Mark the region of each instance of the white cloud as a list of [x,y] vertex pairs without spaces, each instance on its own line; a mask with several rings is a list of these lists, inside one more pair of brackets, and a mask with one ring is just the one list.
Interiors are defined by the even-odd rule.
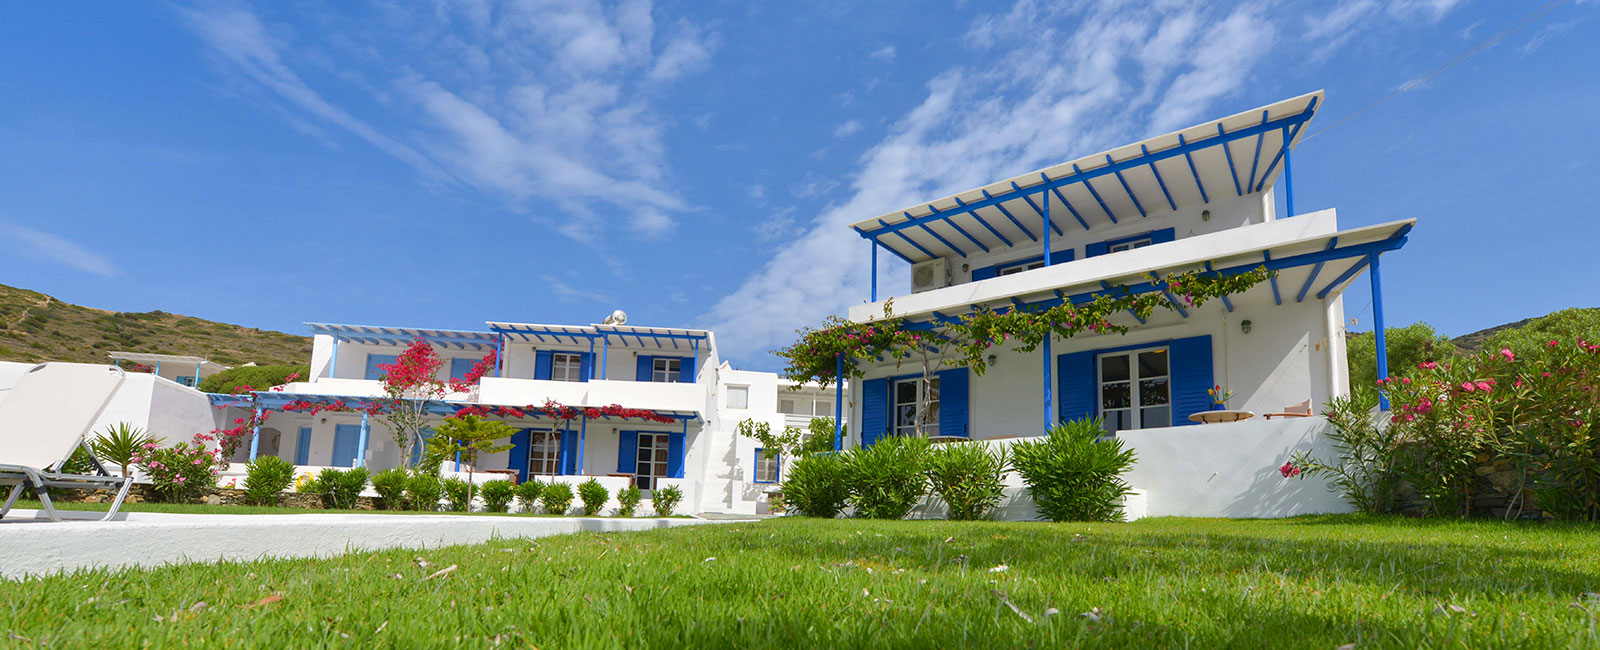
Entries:
[[38,261],[56,264],[108,278],[120,275],[121,271],[108,257],[88,250],[78,244],[53,234],[14,224],[0,223],[0,232],[5,234],[0,240],[6,242],[8,247],[17,254]]
[[887,45],[868,54],[868,57],[883,62],[892,62],[896,57],[896,48],[892,45]]
[[1524,55],[1531,54],[1538,50],[1543,44],[1551,38],[1567,32],[1577,25],[1578,20],[1571,20],[1547,25],[1526,42],[1519,50]]
[[1305,40],[1314,47],[1312,57],[1316,60],[1323,59],[1361,33],[1382,24],[1378,19],[1382,18],[1401,23],[1413,21],[1437,22],[1458,5],[1462,0],[1342,0],[1326,13],[1305,18]]
[[540,276],[541,283],[560,300],[569,303],[594,303],[615,304],[613,297],[609,295],[582,290],[569,285],[553,275],[546,274]]
[[835,138],[845,138],[856,133],[860,132],[863,128],[862,124],[857,120],[853,119],[839,125],[834,129],[833,134]]

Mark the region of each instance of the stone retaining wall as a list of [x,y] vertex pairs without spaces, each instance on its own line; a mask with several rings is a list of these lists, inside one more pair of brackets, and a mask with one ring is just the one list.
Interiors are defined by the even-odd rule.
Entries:
[[[229,488],[215,488],[202,495],[185,500],[184,503],[214,505],[247,505],[244,500],[245,490]],[[115,491],[63,490],[57,495],[52,495],[53,500],[64,502],[97,503],[110,503],[115,497]],[[280,494],[276,505],[282,507],[320,510],[325,509],[321,495],[311,493],[285,492]],[[124,502],[129,503],[160,502],[149,497],[149,485],[136,483],[131,488]],[[355,510],[377,510],[380,498],[362,496],[357,498]]]

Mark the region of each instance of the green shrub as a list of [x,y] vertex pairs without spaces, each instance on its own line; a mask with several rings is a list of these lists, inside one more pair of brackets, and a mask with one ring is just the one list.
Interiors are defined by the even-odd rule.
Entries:
[[1301,469],[1305,477],[1324,475],[1329,477],[1332,489],[1338,490],[1360,513],[1385,514],[1396,510],[1396,497],[1406,453],[1401,427],[1381,426],[1373,411],[1378,404],[1377,391],[1356,391],[1350,395],[1332,398],[1323,413],[1331,425],[1326,434],[1340,457],[1336,461],[1324,462],[1303,451],[1295,453],[1290,462],[1290,466]]
[[538,504],[543,494],[545,484],[535,479],[530,478],[529,480],[516,486],[515,491],[517,498],[521,505],[523,512],[531,514],[537,512]]
[[553,482],[544,486],[541,499],[542,504],[547,514],[564,515],[570,507],[574,497],[572,489],[569,484],[558,482]]
[[1004,448],[993,448],[982,443],[966,442],[933,446],[925,457],[925,473],[928,478],[932,492],[938,495],[948,506],[948,518],[954,520],[975,520],[984,518],[1003,498],[1004,478],[1008,468],[1008,458]]
[[[1386,344],[1388,367],[1391,372],[1413,368],[1420,363],[1430,361],[1447,361],[1454,357],[1457,348],[1452,340],[1437,333],[1428,323],[1418,322],[1407,326],[1386,328]],[[1353,394],[1363,399],[1377,399],[1376,379],[1376,341],[1373,332],[1359,332],[1346,335],[1346,353],[1350,387]]]
[[591,478],[578,485],[578,494],[582,502],[585,516],[593,516],[598,514],[609,499],[610,493],[597,479]]
[[652,504],[657,515],[661,517],[671,516],[676,506],[683,499],[683,493],[680,487],[675,485],[664,487],[657,487],[652,492]]
[[414,472],[408,479],[406,486],[406,493],[409,508],[416,511],[437,511],[443,494],[443,486],[438,476],[423,472]]
[[1132,491],[1121,477],[1135,462],[1135,454],[1116,438],[1100,441],[1103,431],[1100,421],[1084,419],[1060,424],[1041,439],[1018,443],[1012,447],[1012,463],[1024,480],[1042,518],[1054,521],[1122,521],[1121,501]]
[[636,485],[630,485],[618,491],[617,496],[619,505],[617,511],[618,515],[624,517],[633,517],[642,497],[642,493]]
[[296,375],[299,380],[307,380],[309,373],[309,365],[262,365],[260,366],[242,366],[229,369],[203,379],[198,387],[202,392],[213,393],[229,393],[241,386],[249,386],[256,390],[263,390],[286,383],[291,375]]
[[513,484],[508,480],[494,480],[486,482],[479,486],[479,493],[483,501],[486,512],[499,513],[507,512],[509,506],[516,493]]
[[247,503],[255,505],[276,505],[280,494],[294,482],[295,466],[277,456],[264,455],[246,464],[247,474],[243,483],[244,499]]
[[451,477],[443,480],[442,484],[445,497],[448,503],[448,510],[456,512],[471,512],[471,501],[475,491],[473,484],[461,478]]
[[371,481],[374,490],[380,497],[378,506],[383,509],[394,510],[404,509],[404,495],[410,479],[408,472],[402,468],[391,468],[374,474]]
[[128,475],[128,466],[132,464],[132,459],[145,444],[160,445],[163,439],[151,436],[143,430],[127,422],[120,422],[95,437],[91,442],[91,448],[94,454],[102,460],[119,466],[124,477]]
[[783,505],[809,517],[831,518],[837,516],[849,500],[850,492],[846,474],[847,456],[839,454],[816,454],[800,458],[791,466],[782,484],[782,495]]
[[319,474],[317,478],[307,490],[321,494],[325,507],[333,509],[355,509],[358,497],[366,485],[369,474],[365,468],[353,468],[345,470],[334,468],[325,468]]
[[927,478],[923,471],[924,460],[929,446],[927,439],[902,436],[887,436],[870,447],[853,450],[846,457],[846,476],[851,495],[850,501],[859,516],[876,519],[903,519],[927,492]]

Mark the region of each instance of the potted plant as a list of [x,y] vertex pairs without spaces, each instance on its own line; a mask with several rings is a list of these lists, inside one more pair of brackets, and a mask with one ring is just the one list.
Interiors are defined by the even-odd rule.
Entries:
[[1227,406],[1227,402],[1231,397],[1231,392],[1224,389],[1219,385],[1215,385],[1214,387],[1207,390],[1212,401],[1211,410],[1216,411],[1226,410]]

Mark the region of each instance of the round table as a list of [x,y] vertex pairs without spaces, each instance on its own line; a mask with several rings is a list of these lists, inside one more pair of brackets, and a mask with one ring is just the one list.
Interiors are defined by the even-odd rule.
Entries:
[[1255,416],[1254,412],[1242,410],[1210,410],[1189,415],[1189,420],[1199,423],[1214,423],[1235,422],[1249,419]]

